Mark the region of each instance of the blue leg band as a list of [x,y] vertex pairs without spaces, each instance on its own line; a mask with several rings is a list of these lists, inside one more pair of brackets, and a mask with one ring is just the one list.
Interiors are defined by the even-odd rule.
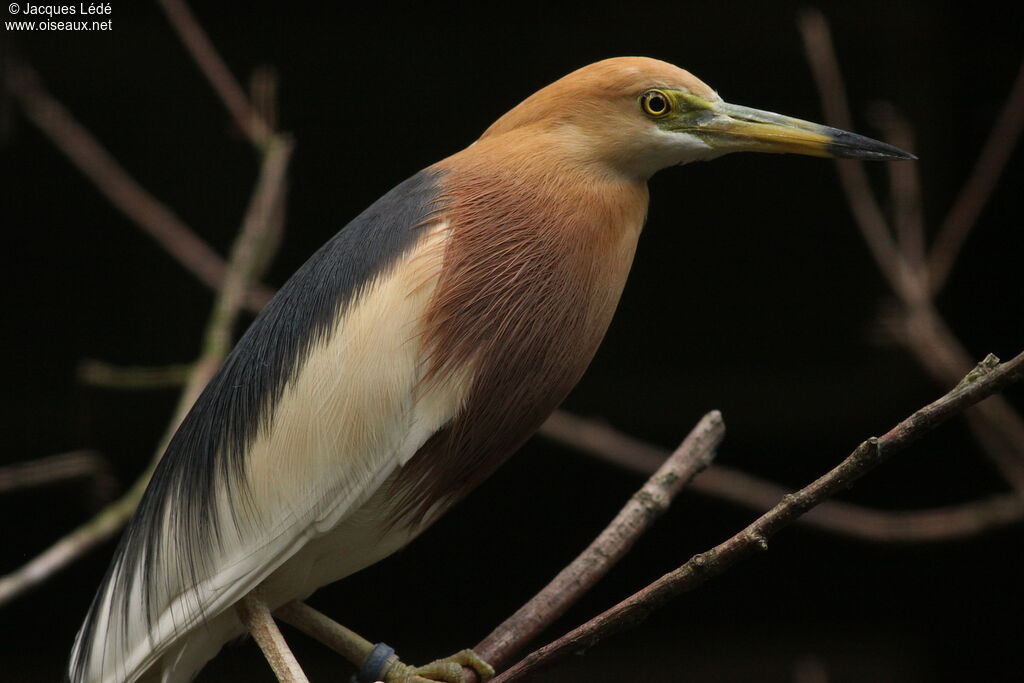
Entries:
[[394,652],[393,648],[384,643],[377,643],[368,655],[357,673],[352,676],[351,683],[374,683],[382,678],[387,672],[382,670]]

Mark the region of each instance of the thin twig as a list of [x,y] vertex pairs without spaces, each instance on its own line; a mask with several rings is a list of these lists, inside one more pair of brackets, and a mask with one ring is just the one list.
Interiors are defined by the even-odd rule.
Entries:
[[[167,252],[206,285],[215,290],[219,288],[225,276],[226,266],[222,258],[165,205],[144,189],[76,119],[46,90],[36,72],[24,62],[13,62],[4,67],[4,83],[25,114],[112,204],[151,237]],[[272,291],[255,283],[245,304],[251,311],[258,311],[272,297]]]
[[[926,281],[925,262],[925,222],[921,197],[919,165],[915,163],[888,163],[887,168],[889,173],[893,212],[893,222],[898,240],[898,251],[915,281]],[[913,152],[916,146],[914,129],[911,123],[901,115],[896,107],[888,103],[878,103],[872,109],[873,119],[877,127],[883,131],[883,140],[899,148]],[[926,289],[917,286],[914,291]]]
[[87,359],[80,362],[76,370],[77,380],[90,385],[114,389],[157,389],[182,386],[186,382],[192,365],[182,363],[156,367],[146,366],[118,366],[94,359]]
[[272,65],[260,65],[253,69],[249,83],[249,97],[253,107],[264,122],[272,129],[276,129],[278,118],[278,76],[276,67]]
[[[869,541],[898,543],[946,541],[971,535],[1021,521],[1024,517],[1024,498],[1008,494],[994,496],[947,507],[906,511],[884,511],[838,501],[826,501],[797,521],[808,526]],[[647,475],[655,471],[669,454],[668,450],[625,434],[609,426],[557,410],[541,428],[540,433],[553,440],[640,474]],[[687,490],[737,504],[758,511],[767,510],[791,490],[746,473],[720,465],[712,465],[693,480]],[[996,396],[985,401],[989,404]]]
[[193,59],[221,100],[239,128],[257,149],[263,149],[271,140],[272,130],[250,101],[203,29],[185,3],[180,0],[158,0],[170,23]]
[[241,622],[257,643],[280,683],[308,683],[308,680],[279,630],[266,603],[253,594],[249,594],[236,603],[235,608]]
[[725,433],[725,426],[720,413],[713,411],[704,416],[674,452],[633,496],[614,519],[592,543],[535,596],[489,634],[473,651],[494,667],[500,667],[562,614],[605,575],[629,550],[635,542],[668,507],[676,494],[695,476],[709,465]]
[[18,569],[0,579],[0,605],[40,583],[89,550],[117,533],[127,521],[140,500],[155,466],[184,416],[220,365],[229,348],[228,339],[237,320],[244,293],[250,283],[258,277],[254,264],[260,253],[258,244],[264,231],[273,228],[273,220],[267,220],[277,214],[278,210],[268,205],[281,197],[283,174],[292,149],[289,140],[276,138],[264,157],[262,170],[240,232],[233,247],[221,290],[207,324],[201,356],[194,365],[172,419],[147,469],[122,497],[102,510],[97,515]]
[[[274,129],[278,116],[278,81],[277,70],[272,66],[265,65],[254,68],[250,80],[251,99],[255,109],[266,123]],[[264,270],[277,252],[284,235],[284,207],[286,206],[285,195],[289,187],[285,179],[281,184],[282,199],[277,203],[278,213],[270,219],[272,223],[265,238],[261,243],[262,253],[257,263],[259,270]]]
[[1022,62],[1010,93],[969,177],[957,197],[939,229],[928,259],[929,278],[932,294],[939,292],[947,281],[962,247],[990,196],[1024,128],[1024,62]]
[[848,487],[855,481],[925,434],[971,405],[1017,381],[1024,379],[1024,352],[1007,362],[1000,364],[991,355],[983,361],[949,393],[905,419],[881,437],[873,437],[864,442],[836,467],[796,493],[787,495],[774,507],[737,534],[706,552],[696,555],[684,564],[608,610],[531,654],[494,679],[494,683],[511,683],[522,679],[569,653],[585,649],[607,636],[638,624],[654,611],[679,594],[696,588],[743,559],[767,548],[767,539],[833,494]]
[[[924,219],[920,198],[920,184],[915,164],[890,164],[892,193],[897,231],[900,236],[900,253],[911,275],[918,283],[913,292],[926,294],[921,300],[902,297],[905,311],[901,318],[902,328],[896,337],[915,354],[919,361],[941,386],[951,386],[968,371],[971,365],[970,355],[935,308],[928,281],[929,275],[924,262]],[[996,396],[966,411],[965,416],[972,433],[1003,476],[1018,491],[1024,491],[1024,422],[1003,397]],[[910,124],[902,120],[894,108],[888,107],[883,116],[878,116],[886,133],[885,139],[892,144],[906,148],[912,137]]]
[[[1024,499],[1014,494],[1000,494],[945,507],[910,510],[880,510],[840,501],[826,500],[797,521],[810,527],[871,542],[903,543],[946,542],[970,536],[1024,521]],[[760,511],[768,509],[791,490],[740,471],[716,465],[694,480],[689,490]]]
[[265,151],[259,175],[238,236],[232,245],[230,260],[236,266],[228,270],[212,315],[223,315],[231,319],[231,326],[210,326],[204,344],[218,346],[217,353],[223,356],[229,352],[232,344],[232,328],[239,309],[243,305],[248,284],[258,278],[258,270],[266,267],[270,260],[262,247],[264,237],[273,237],[279,229],[282,214],[280,208],[284,200],[287,168],[291,158],[293,143],[289,137],[278,134],[271,139]]
[[[915,256],[901,252],[896,246],[859,162],[837,162],[841,184],[856,222],[882,273],[903,306],[906,335],[898,337],[943,386],[948,386],[970,368],[969,356],[935,309],[926,269],[912,265]],[[982,435],[978,443],[1013,489],[1024,492],[1024,421],[1000,398],[969,411],[973,431]],[[826,122],[836,127],[849,127],[850,120],[844,88],[827,23],[822,14],[814,9],[800,13],[798,21],[807,56],[824,104]],[[914,219],[923,222],[916,197],[905,195],[894,199],[897,205],[908,207],[918,206]],[[912,183],[893,183],[894,192],[916,192],[916,184]],[[1003,437],[997,441],[988,436],[989,431],[998,431]],[[946,369],[946,376],[935,373],[940,366]],[[993,410],[992,403],[1002,406]]]
[[[919,299],[922,293],[915,291],[916,284],[906,271],[896,245],[889,231],[882,211],[871,190],[863,163],[842,159],[835,164],[847,201],[862,232],[866,243],[880,270],[893,289]],[[837,128],[852,130],[852,121],[840,71],[825,18],[818,10],[808,9],[799,13],[797,22],[803,39],[806,56],[820,94],[826,122]]]
[[43,582],[65,566],[115,534],[121,529],[133,510],[141,493],[133,488],[119,500],[105,508],[88,522],[62,538],[20,568],[0,578],[0,606],[24,592]]
[[31,461],[6,465],[0,468],[0,494],[19,489],[52,484],[86,477],[91,480],[94,494],[97,498],[108,498],[115,485],[115,480],[111,473],[109,464],[105,458],[97,452],[88,450],[80,450],[36,459]]
[[[925,370],[942,386],[950,386],[970,368],[969,354],[932,305],[921,305],[906,312],[900,324],[897,337],[913,354]],[[973,407],[965,413],[968,425],[985,452],[1004,478],[1017,492],[1024,492],[1024,420],[1003,396],[995,396]]]

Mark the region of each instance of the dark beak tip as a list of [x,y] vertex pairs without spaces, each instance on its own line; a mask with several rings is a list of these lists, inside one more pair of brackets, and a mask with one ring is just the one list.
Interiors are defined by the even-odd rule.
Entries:
[[890,149],[879,151],[878,156],[879,160],[896,161],[914,161],[919,160],[917,156],[913,154],[889,145]]
[[833,141],[829,147],[829,153],[836,158],[887,161],[910,160],[917,160],[917,156],[892,145],[870,138],[838,129],[830,129],[829,134]]
[[868,161],[913,161],[919,158],[915,155],[885,143],[878,142],[872,145],[858,146],[846,146],[832,145],[829,150],[830,154],[836,158],[843,159],[854,159]]

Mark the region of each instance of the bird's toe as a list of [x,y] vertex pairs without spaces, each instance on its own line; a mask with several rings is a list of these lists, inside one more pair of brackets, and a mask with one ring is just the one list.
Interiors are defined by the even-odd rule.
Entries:
[[424,681],[440,683],[466,683],[463,667],[472,668],[477,674],[481,683],[488,681],[494,676],[494,669],[471,649],[464,649],[448,657],[436,660],[425,665],[417,667],[408,666],[398,662],[390,669],[385,679],[385,683],[423,683]]

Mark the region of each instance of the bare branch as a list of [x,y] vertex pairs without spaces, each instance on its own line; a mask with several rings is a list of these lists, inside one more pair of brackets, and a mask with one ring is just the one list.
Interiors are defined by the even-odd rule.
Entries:
[[785,496],[778,504],[736,535],[708,551],[701,553],[615,606],[531,654],[494,679],[494,683],[510,683],[524,678],[568,653],[589,647],[605,637],[640,623],[651,613],[679,594],[696,588],[743,559],[767,548],[767,539],[833,494],[848,487],[855,481],[928,432],[973,404],[1017,381],[1024,379],[1024,352],[1002,365],[992,356],[987,357],[950,392],[906,418],[881,437],[867,439],[836,467],[796,493]]
[[[840,501],[826,500],[796,521],[807,526],[872,542],[911,543],[949,541],[974,535],[1024,520],[1024,499],[1014,494],[1001,494],[947,507],[901,511],[878,510]],[[741,505],[759,511],[767,510],[792,490],[739,471],[718,465],[710,468],[693,481],[689,490]]]
[[183,385],[187,380],[191,368],[191,364],[176,364],[154,367],[133,366],[129,367],[118,366],[94,359],[87,359],[80,362],[76,370],[77,378],[83,383],[100,387],[116,389],[156,389]]
[[238,126],[257,149],[262,149],[270,142],[273,132],[261,115],[251,103],[210,40],[183,0],[159,0],[160,5],[184,45]]
[[308,683],[308,680],[286,642],[276,624],[267,604],[260,599],[254,591],[236,603],[235,608],[241,622],[257,643],[280,683]]
[[[889,173],[894,222],[898,239],[898,251],[915,280],[920,281],[927,279],[924,269],[925,257],[925,223],[921,198],[921,187],[918,163],[888,163],[887,168]],[[896,147],[913,152],[916,146],[913,125],[890,103],[878,103],[871,109],[876,126],[883,131],[883,139]]]
[[285,175],[291,156],[293,144],[289,138],[276,134],[270,141],[264,154],[260,172],[238,236],[232,246],[230,260],[234,266],[228,270],[214,308],[213,317],[224,316],[230,319],[230,325],[212,325],[208,327],[204,345],[217,347],[216,353],[222,357],[230,351],[233,325],[239,309],[243,305],[248,283],[257,279],[257,269],[266,267],[269,261],[262,246],[265,238],[278,232],[282,214],[280,208],[284,202],[286,180]]
[[22,593],[46,580],[55,573],[71,562],[114,535],[120,530],[134,509],[141,492],[134,493],[134,489],[118,500],[105,508],[88,522],[62,538],[43,552],[18,569],[0,578],[0,605],[4,604]]
[[630,549],[635,542],[670,505],[672,498],[696,475],[710,464],[725,433],[725,427],[720,413],[714,411],[707,414],[622,509],[615,518],[588,547],[528,602],[507,619],[473,649],[482,658],[493,666],[499,667],[560,616],[615,565]]
[[[914,297],[916,284],[907,272],[887,225],[881,209],[871,189],[862,163],[849,160],[839,160],[835,164],[848,205],[881,272],[894,290]],[[799,13],[797,23],[804,42],[805,53],[821,97],[825,120],[829,125],[847,130],[853,128],[843,81],[833,48],[827,22],[818,10],[808,9]],[[919,292],[915,298],[922,298]]]
[[[906,312],[899,324],[898,337],[935,381],[943,386],[951,386],[970,367],[969,354],[931,305],[922,305]],[[967,411],[965,415],[972,432],[1003,477],[1019,492],[1024,491],[1024,421],[1004,397],[994,396]]]
[[563,410],[556,410],[538,430],[538,434],[599,457],[629,470],[645,475],[649,475],[657,470],[669,455],[669,451],[661,447],[648,443],[619,431],[608,425],[574,415]]
[[[885,278],[904,307],[905,335],[898,337],[942,386],[949,386],[970,368],[970,358],[934,307],[926,269],[912,264],[921,256],[897,249],[859,162],[837,162],[841,184],[859,228]],[[1024,491],[1024,421],[1000,398],[971,410],[969,419],[983,449],[1007,481],[1018,491]],[[798,22],[805,44],[807,56],[822,96],[828,122],[839,127],[849,126],[849,113],[827,23],[817,10],[808,10],[800,14]],[[919,204],[916,175],[893,183],[897,207],[912,207]],[[923,234],[923,227],[907,226],[905,240],[919,240],[917,233]],[[919,219],[919,210],[910,209],[915,213],[907,218],[914,221]],[[989,435],[990,430],[999,433],[998,441]],[[944,375],[936,372],[938,367],[946,368]]]
[[129,518],[142,496],[153,470],[182,419],[220,365],[230,346],[229,339],[247,288],[260,274],[254,266],[260,254],[259,242],[264,232],[273,228],[274,221],[269,219],[281,211],[274,205],[283,197],[283,176],[292,149],[289,140],[275,138],[265,154],[259,179],[239,234],[232,249],[222,288],[207,324],[203,349],[199,359],[194,365],[173,417],[147,469],[121,498],[105,508],[93,518],[15,571],[0,578],[0,605],[40,583],[95,546],[117,533]]
[[[908,511],[884,511],[836,501],[826,501],[799,519],[800,523],[829,532],[842,534],[869,541],[901,543],[951,540],[1024,520],[1024,499],[1014,495],[1001,495],[949,507]],[[648,475],[656,470],[669,454],[667,450],[625,434],[611,427],[558,410],[541,428],[540,433],[549,438],[640,474]],[[712,465],[693,480],[688,490],[760,511],[768,509],[791,491],[779,485],[722,465]],[[990,397],[983,405],[989,404],[996,397]]]
[[958,195],[939,230],[929,256],[928,266],[931,290],[933,294],[941,290],[947,281],[962,247],[990,196],[1024,128],[1024,62],[1022,62],[1006,102],[990,134],[968,179]]
[[278,113],[278,80],[277,69],[271,65],[262,65],[255,68],[250,77],[249,88],[251,104],[262,120],[272,129],[277,129]]
[[[36,72],[25,63],[8,63],[4,70],[5,86],[19,103],[24,113],[112,204],[149,235],[166,251],[207,286],[217,290],[225,276],[226,267],[223,259],[169,209],[132,178],[109,153],[44,87]],[[257,311],[272,297],[272,291],[259,285],[253,285],[246,304],[250,310]]]
[[97,452],[88,450],[80,450],[0,467],[0,494],[15,490],[82,478],[91,479],[94,496],[101,499],[108,499],[115,486],[115,480],[110,471],[109,462]]

